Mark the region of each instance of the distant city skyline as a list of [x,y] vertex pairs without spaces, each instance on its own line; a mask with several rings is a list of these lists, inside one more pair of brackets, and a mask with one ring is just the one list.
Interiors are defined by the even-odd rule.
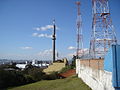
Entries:
[[[51,37],[53,28],[52,23],[53,25],[53,20],[55,17],[57,27],[56,52],[60,53],[59,54],[59,58],[63,58],[66,57],[71,60],[72,55],[75,54],[76,50],[76,27],[77,11],[77,7],[75,3],[76,1],[80,1],[81,3],[81,8],[80,6],[82,18],[83,41],[83,42],[85,50],[88,50],[90,41],[90,37],[92,29],[92,11],[91,0],[39,0],[0,0],[0,33],[0,58],[3,59],[19,59],[17,60],[24,59],[29,59],[48,60],[52,60],[52,41]],[[118,43],[120,43],[120,22],[119,18],[120,10],[120,0],[108,0],[109,2],[110,11],[113,25],[114,25],[117,36]]]

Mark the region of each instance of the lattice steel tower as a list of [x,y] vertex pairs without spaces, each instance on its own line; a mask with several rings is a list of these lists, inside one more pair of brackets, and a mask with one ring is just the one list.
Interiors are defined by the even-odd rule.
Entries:
[[82,22],[80,10],[80,2],[78,2],[80,1],[76,2],[77,8],[77,44],[76,57],[79,58],[83,53],[83,49],[82,51],[83,47],[83,39],[82,30],[81,25],[82,27]]
[[92,25],[92,31],[90,43],[90,54],[93,58],[97,58],[101,57],[104,58],[104,56],[110,47],[111,44],[115,44],[117,43],[116,36],[113,25],[112,26],[112,21],[110,15],[109,7],[108,4],[108,0],[92,0],[92,13],[93,17],[92,15],[93,20]]

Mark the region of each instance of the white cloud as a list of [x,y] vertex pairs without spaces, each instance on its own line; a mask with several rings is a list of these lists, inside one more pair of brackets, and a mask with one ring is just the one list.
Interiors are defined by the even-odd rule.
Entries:
[[[53,51],[52,49],[47,49],[49,50],[45,50],[38,53],[37,55],[42,55],[43,56],[48,55],[52,55]],[[55,51],[56,53],[57,55],[57,50]]]
[[69,50],[75,50],[76,48],[72,46],[68,47]]
[[[84,52],[84,56],[85,55],[89,53],[89,49],[87,48],[83,48],[85,49],[79,50],[79,56],[82,56]],[[66,56],[70,57],[73,57],[73,55],[76,55],[76,52],[72,52],[74,53],[70,53]]]
[[52,38],[52,35],[44,34],[39,34],[38,37],[43,37],[48,38]]
[[38,27],[34,28],[34,30],[41,31],[45,31],[51,29],[53,29],[53,25],[47,25],[43,27]]
[[84,48],[80,50],[79,49],[79,54],[81,57],[84,53],[84,55],[89,54],[89,49],[88,48]]
[[[53,52],[53,50],[51,49],[47,49],[49,50],[44,50],[39,52],[38,54],[37,52],[37,56],[41,57],[42,58],[48,60],[46,59],[51,60],[52,60]],[[55,52],[56,60],[57,58],[57,49]]]
[[[53,25],[47,25],[45,26],[33,28],[35,30],[40,31],[44,31],[48,30],[53,29]],[[58,27],[55,28],[58,29]]]
[[35,54],[42,59],[51,60],[52,60],[52,49],[47,49],[49,50],[45,50],[41,51],[39,53]]
[[38,33],[33,33],[32,36],[38,36]]
[[43,38],[41,37],[46,38],[52,38],[52,35],[44,34],[33,33],[32,36],[36,37],[40,37]]
[[48,49],[50,50],[45,50],[38,53],[39,57],[40,56],[52,55],[52,49]]
[[30,50],[34,48],[27,46],[25,47],[19,47],[24,50]]
[[70,53],[66,56],[70,57],[73,57],[73,55],[76,55],[76,52],[72,52],[74,53]]

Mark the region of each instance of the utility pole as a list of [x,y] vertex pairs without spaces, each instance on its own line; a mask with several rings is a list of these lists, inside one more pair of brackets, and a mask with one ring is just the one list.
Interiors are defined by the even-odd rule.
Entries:
[[82,56],[84,54],[83,47],[83,41],[82,28],[82,20],[80,10],[80,2],[78,2],[80,1],[76,2],[77,8],[77,24],[76,22],[77,26],[77,46],[76,50],[77,48],[76,53],[76,57],[77,59],[81,56],[80,55]]
[[52,37],[53,43],[53,62],[55,62],[55,46],[56,34],[56,29],[55,20],[53,20],[53,33]]
[[90,43],[90,50],[89,48],[90,52],[89,50],[91,56],[93,57],[91,58],[104,58],[104,56],[108,50],[110,48],[111,44],[116,44],[117,42],[116,36],[113,25],[112,24],[112,20],[110,14],[108,3],[108,0],[92,0],[92,19],[93,17],[92,26],[92,31]]

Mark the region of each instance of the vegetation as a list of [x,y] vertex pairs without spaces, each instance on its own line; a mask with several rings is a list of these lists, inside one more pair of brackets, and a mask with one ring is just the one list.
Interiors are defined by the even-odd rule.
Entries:
[[63,73],[71,69],[74,69],[74,66],[70,65],[65,66],[67,67],[62,68],[62,70],[58,73]]
[[[48,83],[49,86],[49,83],[50,82],[52,83],[53,82],[54,85],[51,84],[50,85],[54,87],[53,88],[58,87],[56,86],[60,83],[59,82],[63,82],[64,80],[57,80],[55,81],[56,83],[58,82],[58,84],[55,84],[54,83],[54,81],[47,81],[43,81],[40,80],[54,80],[59,78],[59,75],[57,74],[63,73],[71,69],[74,69],[75,67],[75,61],[76,57],[73,57],[73,61],[71,65],[68,65],[65,67],[59,72],[58,71],[56,72],[51,72],[50,74],[46,74],[44,73],[42,68],[39,68],[35,66],[33,66],[30,64],[27,65],[24,70],[22,70],[18,68],[17,68],[15,63],[11,65],[1,65],[0,68],[0,89],[7,89],[5,88],[16,86],[23,85],[35,82],[39,81],[40,81],[41,81],[41,82],[42,83],[39,82],[38,83],[39,85],[39,83],[42,84],[43,83],[43,87],[44,86],[44,82]],[[72,77],[73,78],[65,79],[65,81],[66,82],[68,81],[74,78]],[[57,89],[58,90],[63,90],[65,89],[63,87],[59,87],[62,88],[64,89]],[[71,80],[70,82],[68,82],[68,86],[70,83],[71,82],[72,84]],[[47,89],[40,89],[43,90],[48,90],[49,88]],[[74,79],[78,81],[78,79],[76,78]],[[36,82],[35,84],[37,84]],[[29,84],[31,85],[33,84]],[[66,88],[65,90],[67,90]],[[51,89],[52,90],[52,87]]]
[[34,83],[22,86],[9,89],[7,90],[92,90],[84,83],[83,82],[83,81],[75,76],[74,76],[64,79],[51,80],[47,81],[49,80],[45,80],[38,82]]
[[26,81],[25,83],[26,79],[22,73],[18,71],[12,71],[4,70],[0,70],[0,88],[5,88],[9,86],[13,86],[22,85],[26,83]]
[[52,72],[49,74],[45,74],[43,77],[44,80],[52,80],[59,79],[58,74],[58,72]]
[[76,66],[76,62],[77,56],[73,55],[72,62],[71,66],[75,68]]
[[19,70],[21,69],[17,68],[15,64],[11,64],[13,65],[1,65],[0,68],[0,89],[6,88],[8,87],[22,85],[26,84],[31,83],[42,80],[43,78],[44,75],[45,77],[45,73],[42,72],[44,71],[40,68],[29,65],[27,66],[26,67],[24,70]]
[[76,56],[73,55],[72,61],[71,65],[67,65],[63,68],[62,69],[59,73],[63,73],[71,69],[75,69],[76,63],[75,64],[76,60]]
[[58,75],[58,73],[56,72],[52,72],[52,73],[48,75],[44,73],[42,68],[39,68],[35,66],[33,66],[30,64],[26,66],[24,70],[19,70],[21,69],[17,68],[15,64],[11,64],[13,65],[1,65],[0,68],[0,89],[4,89],[10,87],[21,85],[25,85],[26,84],[31,83],[42,80],[54,80],[59,78]]

